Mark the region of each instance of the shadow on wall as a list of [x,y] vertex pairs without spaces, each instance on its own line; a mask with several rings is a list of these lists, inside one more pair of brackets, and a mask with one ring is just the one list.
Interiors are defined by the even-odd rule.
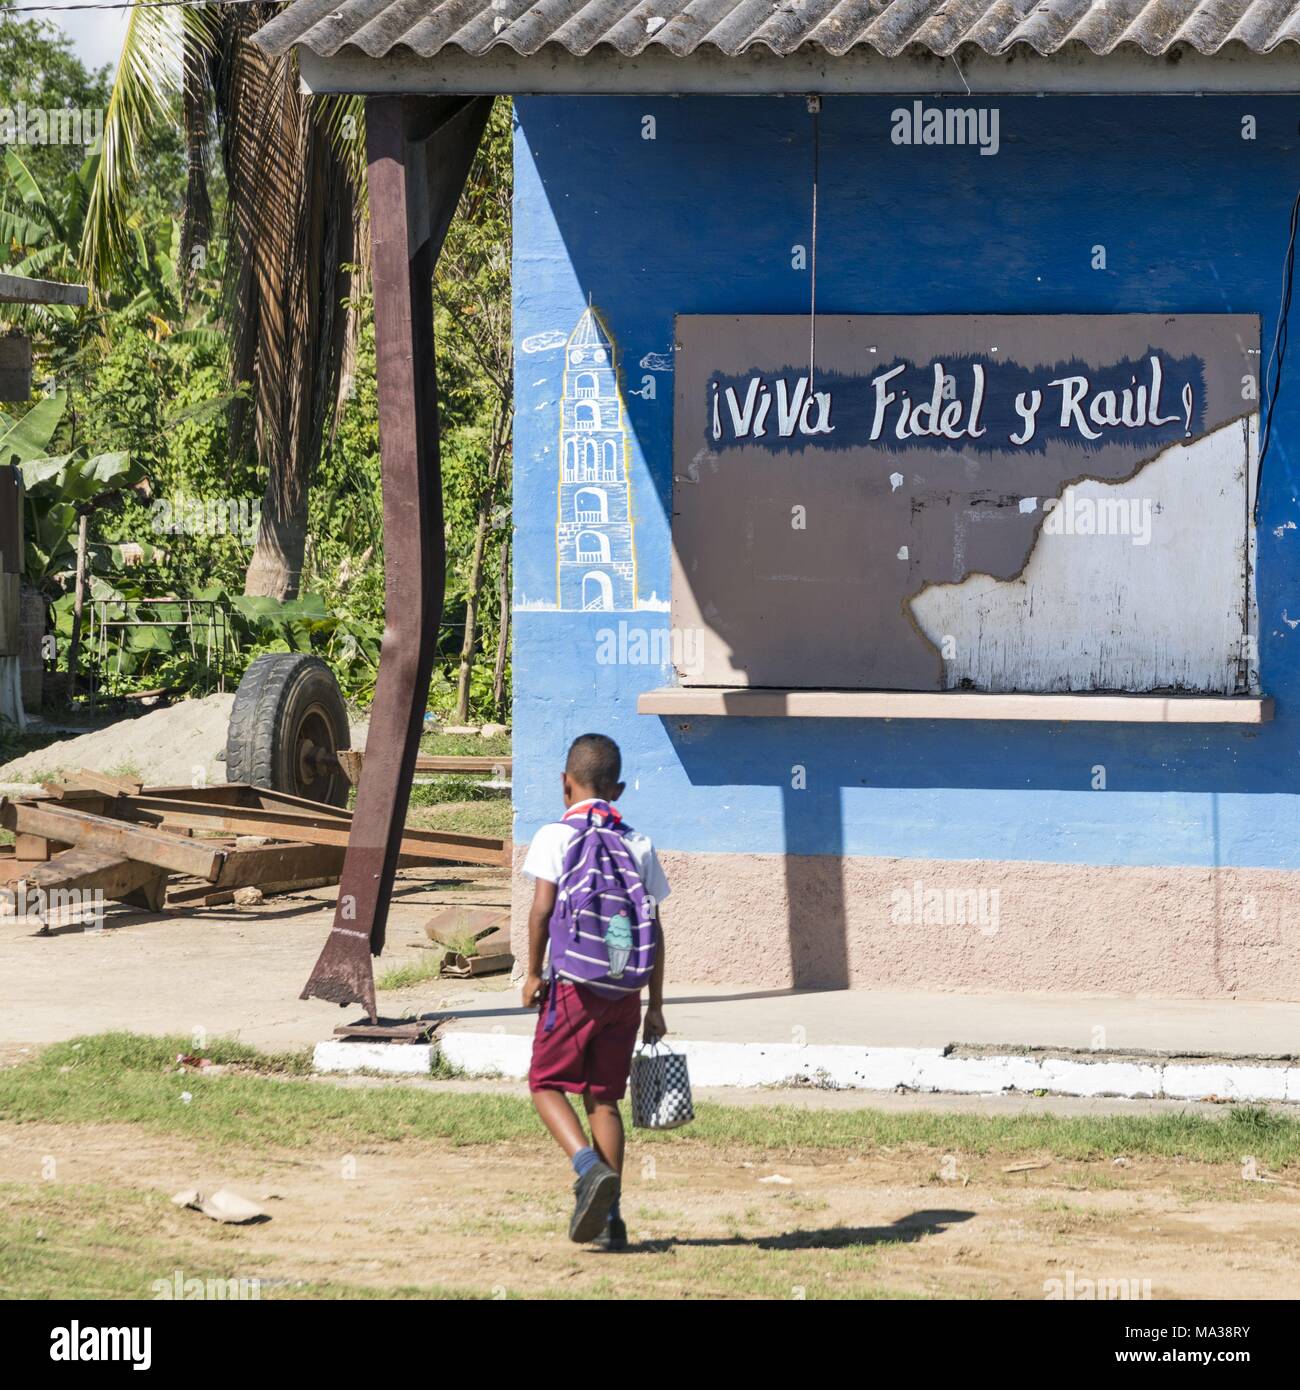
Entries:
[[[1202,793],[1207,799],[1188,834],[1204,849],[1208,868],[1234,864],[1240,857],[1223,849],[1241,842],[1243,816],[1266,822],[1259,812],[1237,809],[1225,828],[1223,794],[1295,794],[1291,763],[1278,760],[1266,785],[1251,754],[1262,733],[1256,729],[954,721],[788,720],[737,717],[661,717],[660,722],[691,784],[697,787],[766,787],[780,789],[791,984],[795,988],[832,990],[851,986],[844,856],[858,854],[926,858],[1034,859],[1024,848],[1038,831],[1027,805],[1012,814],[1000,792],[1087,794],[1070,812],[1058,809],[1053,829],[1083,835],[1105,830],[1109,810],[1091,814],[1092,778],[1103,769],[1109,790],[1141,794]],[[944,837],[944,808],[954,794],[967,800],[959,815],[970,817],[971,794],[988,793],[987,842],[979,856],[936,852]],[[894,812],[871,797],[873,791],[935,792],[935,798],[911,808],[918,825],[915,848],[879,850],[861,842],[865,833],[906,839],[909,829],[888,820]],[[846,796],[853,819],[852,835],[846,828]],[[1134,837],[1151,828],[1134,825]]]

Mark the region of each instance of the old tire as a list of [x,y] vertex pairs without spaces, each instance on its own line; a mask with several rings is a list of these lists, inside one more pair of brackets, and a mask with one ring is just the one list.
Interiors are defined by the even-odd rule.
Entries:
[[255,659],[239,684],[228,727],[226,751],[226,775],[229,782],[247,783],[339,807],[346,805],[349,783],[334,754],[351,746],[345,706],[336,679],[326,664],[315,656],[292,653],[271,653]]

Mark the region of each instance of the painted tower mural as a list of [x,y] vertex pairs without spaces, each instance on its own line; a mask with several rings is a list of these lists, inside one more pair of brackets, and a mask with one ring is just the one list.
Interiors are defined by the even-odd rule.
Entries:
[[630,610],[637,606],[637,582],[625,421],[617,373],[617,355],[612,339],[593,308],[585,309],[567,340],[561,398],[560,465],[557,525],[557,603],[562,610]]

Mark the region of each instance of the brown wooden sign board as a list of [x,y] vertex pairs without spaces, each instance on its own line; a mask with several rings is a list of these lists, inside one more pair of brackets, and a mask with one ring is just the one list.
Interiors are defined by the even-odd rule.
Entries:
[[[818,316],[815,329],[807,316],[680,316],[676,319],[672,603],[673,664],[684,687],[913,691],[1166,691],[1227,695],[1253,691],[1241,654],[1253,605],[1249,519],[1259,402],[1259,320],[1247,315],[1105,315]],[[1111,510],[1127,525],[1129,508],[1148,534],[1085,535],[1086,508]]]

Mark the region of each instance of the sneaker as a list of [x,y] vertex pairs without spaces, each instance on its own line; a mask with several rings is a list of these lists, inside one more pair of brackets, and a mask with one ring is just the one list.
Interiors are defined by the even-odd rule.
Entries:
[[619,1190],[619,1176],[603,1162],[597,1162],[574,1183],[575,1206],[569,1229],[569,1238],[576,1243],[587,1243],[599,1236],[606,1226],[609,1212]]
[[599,1249],[606,1252],[617,1252],[626,1251],[628,1247],[628,1241],[626,1225],[620,1218],[610,1217],[604,1231],[596,1237],[592,1244]]

